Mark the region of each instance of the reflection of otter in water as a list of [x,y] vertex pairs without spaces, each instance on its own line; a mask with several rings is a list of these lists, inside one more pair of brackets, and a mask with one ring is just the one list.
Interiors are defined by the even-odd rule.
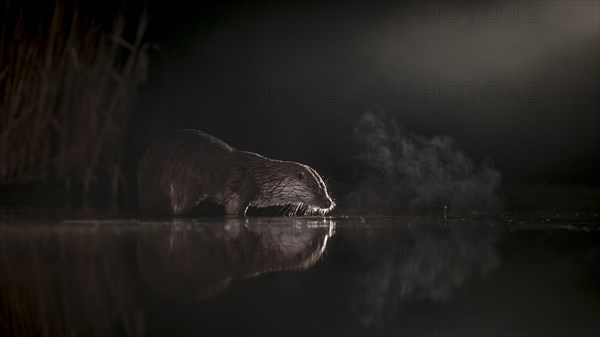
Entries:
[[323,214],[336,206],[329,196],[325,184],[317,172],[309,166],[293,162],[269,159],[255,153],[237,150],[213,136],[194,130],[179,130],[162,138],[143,155],[138,168],[139,205],[141,213],[159,215],[186,215],[204,199],[211,198],[224,205],[227,215],[244,215],[248,206],[264,207],[282,205],[301,205]]
[[234,279],[257,275],[267,272],[281,270],[302,270],[310,267],[318,261],[324,250],[328,239],[333,233],[334,225],[331,220],[304,220],[295,225],[276,219],[253,219],[226,219],[225,223],[201,225],[188,228],[168,226],[163,232],[153,231],[141,239],[137,248],[138,269],[143,278],[154,291],[163,297],[182,301],[203,299],[224,290]]
[[148,284],[151,291],[170,299],[194,299],[203,298],[222,290],[235,278],[253,276],[267,271],[302,269],[310,267],[319,259],[335,226],[330,220],[302,218],[230,219],[220,223],[199,223],[177,221],[158,225],[147,224],[131,226],[129,221],[84,221],[75,226],[65,225],[34,227],[0,226],[0,335],[37,336],[108,336],[117,335],[134,336],[144,334],[147,325],[143,291],[137,282]]

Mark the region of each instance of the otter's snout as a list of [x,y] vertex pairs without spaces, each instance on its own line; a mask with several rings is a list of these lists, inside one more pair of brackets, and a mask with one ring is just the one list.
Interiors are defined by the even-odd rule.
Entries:
[[320,208],[325,209],[332,209],[334,206],[335,208],[335,203],[330,197],[326,195],[320,199],[317,206]]

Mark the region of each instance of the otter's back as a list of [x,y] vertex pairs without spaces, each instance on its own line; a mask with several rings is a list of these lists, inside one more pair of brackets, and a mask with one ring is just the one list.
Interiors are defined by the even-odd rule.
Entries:
[[[146,152],[141,158],[138,169],[138,187],[140,210],[145,213],[171,213],[170,206],[175,193],[186,199],[193,198],[200,198],[205,194],[211,194],[219,186],[227,168],[227,163],[235,149],[217,138],[198,130],[178,130],[165,135],[157,140]],[[184,199],[184,203],[191,202]]]

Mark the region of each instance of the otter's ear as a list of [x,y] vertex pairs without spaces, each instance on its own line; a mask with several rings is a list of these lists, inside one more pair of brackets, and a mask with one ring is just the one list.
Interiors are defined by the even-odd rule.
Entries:
[[304,172],[301,171],[297,173],[297,178],[300,180],[302,180],[305,176]]

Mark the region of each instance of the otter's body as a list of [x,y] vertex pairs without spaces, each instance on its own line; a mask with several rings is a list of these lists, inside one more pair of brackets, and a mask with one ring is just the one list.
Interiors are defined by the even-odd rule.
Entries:
[[224,205],[227,215],[244,215],[248,206],[261,207],[292,204],[305,205],[322,212],[332,209],[334,205],[320,176],[312,168],[299,163],[269,159],[255,153],[237,150],[213,136],[197,130],[178,130],[157,141],[141,158],[138,169],[138,186],[140,210],[143,214],[166,215],[187,215],[201,201],[209,197]]

